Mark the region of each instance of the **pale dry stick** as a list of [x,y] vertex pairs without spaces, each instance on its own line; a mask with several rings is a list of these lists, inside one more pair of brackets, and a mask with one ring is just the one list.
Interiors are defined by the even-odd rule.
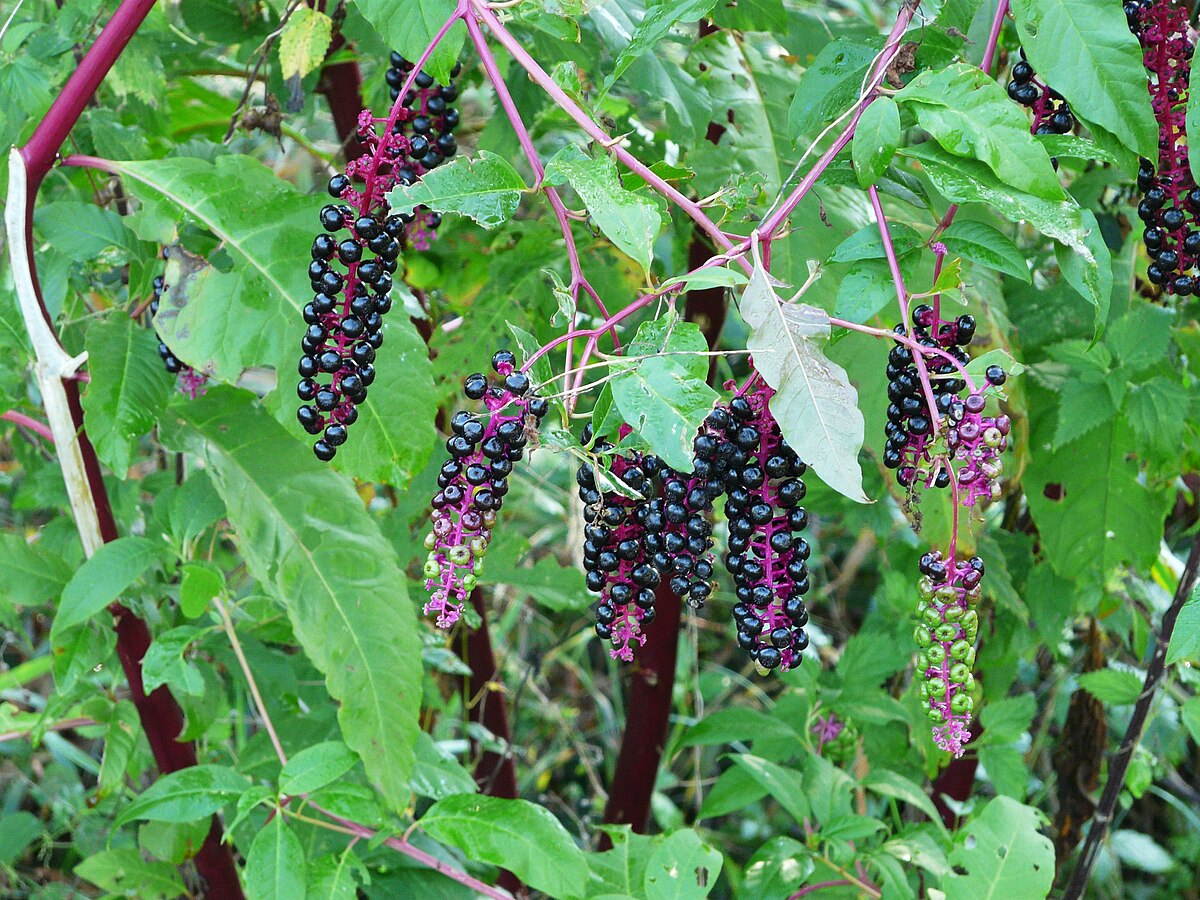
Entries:
[[[389,847],[492,900],[512,900],[511,895],[484,883],[421,850],[404,840],[389,837],[383,842]],[[232,647],[250,691],[252,700],[260,719],[269,735],[281,765],[287,765],[287,759],[261,695],[251,668],[245,656],[228,612],[219,599],[214,599],[223,620],[223,627]],[[306,798],[307,805],[359,837],[372,838],[377,832],[369,827],[337,815],[319,806]]]

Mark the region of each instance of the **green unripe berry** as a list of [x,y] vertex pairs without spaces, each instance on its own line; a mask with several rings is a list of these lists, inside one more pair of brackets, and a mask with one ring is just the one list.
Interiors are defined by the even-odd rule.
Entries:
[[461,581],[464,590],[471,591],[477,586],[478,582],[477,577],[473,574],[468,572],[462,576]]
[[963,608],[957,605],[953,605],[947,608],[943,616],[944,621],[949,622],[955,622],[962,618],[964,614]]
[[928,656],[930,665],[935,666],[939,665],[946,659],[946,649],[940,644],[935,643],[926,650],[926,655]]
[[932,680],[925,683],[924,688],[927,695],[931,697],[940,698],[944,696],[946,692],[946,684],[940,680]]
[[944,723],[945,719],[944,715],[941,709],[932,707],[927,710],[928,719],[935,725]]
[[964,692],[959,692],[951,699],[950,703],[952,711],[956,713],[963,714],[969,713],[973,708],[973,702],[970,696]]
[[437,545],[437,540],[436,535],[432,532],[428,532],[424,539],[424,548],[429,551],[433,551]]
[[426,578],[435,578],[439,575],[440,567],[436,559],[430,558],[424,563],[423,572]]
[[956,663],[950,667],[949,676],[950,680],[957,684],[963,684],[967,679],[971,677],[971,673],[968,667],[962,663]]
[[467,565],[471,560],[471,553],[467,546],[459,545],[450,548],[447,554],[450,560],[457,565]]
[[470,544],[470,552],[477,558],[485,555],[487,550],[487,540],[480,536],[478,536],[471,539]]
[[932,638],[929,629],[919,624],[914,631],[914,640],[918,646],[922,648],[929,647],[932,642]]
[[958,625],[947,623],[938,626],[934,631],[934,635],[937,640],[941,642],[951,642],[957,639],[959,635],[959,630]]
[[969,642],[965,640],[956,640],[952,646],[950,652],[952,658],[961,662],[965,660],[972,648]]

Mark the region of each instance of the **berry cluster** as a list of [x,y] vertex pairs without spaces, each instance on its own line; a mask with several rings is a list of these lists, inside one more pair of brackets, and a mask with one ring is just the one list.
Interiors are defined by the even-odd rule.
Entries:
[[[967,386],[958,369],[970,361],[965,349],[975,336],[976,324],[972,316],[964,314],[951,321],[937,319],[933,308],[923,303],[912,310],[912,338],[923,348],[942,352],[923,354],[930,375],[933,398],[938,414],[949,423],[940,434],[934,434],[933,421],[912,348],[898,341],[890,352],[886,373],[889,381],[885,451],[882,458],[885,466],[897,470],[897,481],[906,488],[921,480],[926,487],[948,488],[953,477],[950,467],[935,462],[941,455],[936,445],[943,439],[951,457],[964,461],[957,474],[959,484],[966,489],[961,502],[972,506],[980,497],[990,497],[999,489],[996,481],[1001,471],[1000,455],[1006,448],[1011,424],[1007,416],[983,417],[986,388],[960,396]],[[985,374],[988,387],[1005,383],[1007,375],[1000,366],[989,366]],[[899,336],[905,334],[903,324],[894,329]]]
[[[359,118],[359,137],[367,152],[329,180],[328,193],[339,202],[324,206],[318,214],[323,231],[313,240],[309,270],[313,299],[302,310],[307,328],[301,343],[298,421],[307,433],[318,437],[313,451],[320,460],[330,461],[344,442],[375,377],[374,358],[384,341],[383,317],[392,307],[391,289],[404,242],[424,250],[441,218],[423,209],[413,214],[391,215],[385,196],[396,184],[411,184],[457,151],[452,132],[459,114],[448,104],[458,96],[455,85],[437,86],[426,72],[417,72],[410,90],[386,120],[378,120],[367,110]],[[412,71],[412,65],[393,52],[388,77],[395,99]],[[376,133],[382,122],[384,134]]]
[[978,625],[978,611],[984,566],[981,558],[943,560],[940,552],[935,551],[922,556],[919,565],[922,577],[919,583],[920,600],[917,606],[919,622],[913,635],[918,647],[917,670],[922,679],[921,694],[927,705],[935,742],[940,749],[960,756],[971,736],[968,729],[974,704],[971,694],[974,683],[973,669]]
[[[635,453],[613,455],[610,474],[639,495],[638,499],[613,493],[606,497],[598,487],[594,466],[587,462],[577,471],[577,481],[588,521],[585,530],[584,561],[589,589],[602,595],[597,614],[596,634],[613,643],[612,656],[631,662],[634,642],[641,646],[646,640],[641,628],[654,620],[655,589],[666,579],[670,590],[695,608],[702,605],[713,589],[712,526],[706,515],[722,488],[697,471],[687,476],[675,471],[654,455]],[[602,453],[613,449],[610,443],[598,440],[593,449]],[[591,434],[585,431],[584,442],[590,442]],[[625,425],[622,438],[630,431]]]
[[[177,382],[180,392],[193,399],[205,393],[208,377],[179,360],[156,332],[159,341],[157,350],[167,372],[178,376]],[[152,284],[152,298],[149,308],[151,319],[157,314],[166,285],[164,277],[160,275],[154,278]],[[164,248],[162,256],[167,257],[168,251]]]
[[783,437],[768,405],[774,391],[757,377],[724,409],[718,408],[706,419],[704,432],[696,441],[697,462],[714,478],[722,478],[726,492],[725,512],[729,523],[728,552],[723,562],[734,579],[736,603],[733,609],[738,643],[762,669],[789,669],[798,664],[809,641],[803,627],[809,620],[803,597],[809,589],[809,544],[799,533],[807,526],[808,512],[800,504],[807,490],[801,477],[807,468]]
[[1143,194],[1137,213],[1145,224],[1143,239],[1152,262],[1147,268],[1147,278],[1170,294],[1187,296],[1200,290],[1200,190],[1190,172],[1185,121],[1191,60],[1194,52],[1186,8],[1161,0],[1129,0],[1123,5],[1129,25],[1142,44],[1152,107],[1159,125],[1159,157],[1156,165],[1149,160],[1141,159],[1136,183]]
[[1057,92],[1040,81],[1021,48],[1021,59],[1013,66],[1007,92],[1011,99],[1033,111],[1032,133],[1039,135],[1056,134],[1064,135],[1072,132],[1075,126],[1075,119],[1065,99]]
[[550,407],[547,401],[531,393],[529,376],[515,368],[515,357],[509,350],[496,351],[491,362],[500,380],[494,384],[482,373],[471,374],[464,382],[464,393],[470,400],[482,400],[489,414],[485,421],[465,410],[456,412],[450,419],[452,434],[445,444],[450,457],[442,466],[437,481],[439,489],[432,499],[432,529],[424,541],[429,554],[423,569],[431,599],[424,606],[425,614],[437,613],[437,627],[450,628],[458,621],[469,592],[474,589],[499,508],[508,490],[508,478],[515,462],[522,460],[530,431],[534,431]]

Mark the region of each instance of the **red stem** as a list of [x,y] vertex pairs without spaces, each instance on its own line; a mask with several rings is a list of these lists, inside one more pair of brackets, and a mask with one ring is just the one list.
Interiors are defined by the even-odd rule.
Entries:
[[[315,91],[322,94],[328,103],[346,161],[361,157],[367,151],[357,137],[357,124],[359,115],[364,108],[361,71],[356,59],[327,65],[323,69]],[[328,55],[331,56],[347,45],[344,35],[339,31],[332,40]]]
[[[626,699],[627,719],[604,818],[608,824],[629,824],[637,832],[645,832],[652,797],[666,741],[669,718],[672,706],[679,637],[682,620],[682,602],[664,583],[656,591],[655,620],[644,628],[648,641],[637,650],[636,667],[632,673]],[[716,346],[726,315],[724,288],[713,288],[688,292],[685,318],[700,323],[711,351]],[[712,251],[697,230],[689,249],[689,265],[694,268],[703,264]],[[608,835],[601,837],[601,849],[612,847]],[[710,382],[715,374],[715,367],[710,364]]]
[[0,415],[0,420],[8,421],[35,433],[53,444],[54,440],[53,434],[49,427],[40,421],[15,410],[10,410]]
[[[154,0],[124,0],[70,78],[20,153],[28,173],[27,233],[32,231],[33,198],[67,136],[113,64],[154,5]],[[118,653],[143,730],[161,772],[169,773],[197,764],[195,744],[176,740],[185,725],[182,711],[166,686],[145,694],[140,665],[152,638],[145,622],[119,603],[109,607],[115,619]],[[115,541],[118,532],[96,453],[86,433],[77,380],[63,380],[63,384],[103,541]],[[208,896],[238,900],[244,896],[230,848],[222,843],[220,822],[214,815],[212,827],[194,861],[197,871],[206,883]],[[43,317],[51,321],[40,292],[33,258],[29,263]]]

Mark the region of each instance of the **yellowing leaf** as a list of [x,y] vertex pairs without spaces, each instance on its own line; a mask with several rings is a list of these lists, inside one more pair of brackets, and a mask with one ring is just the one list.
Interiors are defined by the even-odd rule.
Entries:
[[282,76],[285,80],[294,76],[302,78],[320,66],[328,50],[332,35],[332,22],[329,15],[306,6],[300,6],[293,13],[284,27],[279,44],[279,54]]

